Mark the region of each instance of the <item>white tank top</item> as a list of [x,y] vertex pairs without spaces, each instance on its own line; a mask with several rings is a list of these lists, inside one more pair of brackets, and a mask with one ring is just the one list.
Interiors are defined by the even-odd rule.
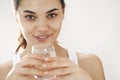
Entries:
[[68,53],[69,59],[78,65],[78,58],[76,52],[69,50],[68,49]]

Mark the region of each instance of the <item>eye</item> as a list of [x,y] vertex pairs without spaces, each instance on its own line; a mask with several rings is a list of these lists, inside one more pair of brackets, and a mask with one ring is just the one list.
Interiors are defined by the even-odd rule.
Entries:
[[35,16],[31,15],[28,15],[24,17],[26,18],[26,19],[30,21],[35,20]]
[[53,13],[50,14],[49,13],[47,17],[49,18],[53,18],[57,16],[57,14]]

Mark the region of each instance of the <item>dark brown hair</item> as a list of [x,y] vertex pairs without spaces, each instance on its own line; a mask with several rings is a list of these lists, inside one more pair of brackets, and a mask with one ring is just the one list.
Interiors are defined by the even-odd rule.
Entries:
[[[27,43],[22,34],[21,31],[19,32],[18,41],[19,43],[17,49],[16,50],[16,54],[18,52],[20,48],[21,48],[25,49],[27,45]],[[13,0],[13,6],[15,11],[17,11],[20,4],[20,0]],[[65,8],[65,4],[64,0],[60,0],[61,5],[63,9]]]

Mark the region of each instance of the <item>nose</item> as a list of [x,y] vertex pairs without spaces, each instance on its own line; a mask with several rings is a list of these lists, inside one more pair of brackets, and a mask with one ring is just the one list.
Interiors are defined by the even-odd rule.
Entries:
[[44,19],[40,19],[37,23],[37,31],[40,32],[46,32],[49,28],[47,21]]

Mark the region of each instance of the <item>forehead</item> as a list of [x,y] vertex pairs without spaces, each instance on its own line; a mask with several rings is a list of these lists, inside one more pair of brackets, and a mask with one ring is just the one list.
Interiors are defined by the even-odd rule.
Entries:
[[40,11],[44,11],[42,12],[46,11],[45,12],[51,9],[55,8],[62,9],[62,8],[61,4],[59,0],[21,0],[20,5],[18,9],[23,10],[27,10]]

